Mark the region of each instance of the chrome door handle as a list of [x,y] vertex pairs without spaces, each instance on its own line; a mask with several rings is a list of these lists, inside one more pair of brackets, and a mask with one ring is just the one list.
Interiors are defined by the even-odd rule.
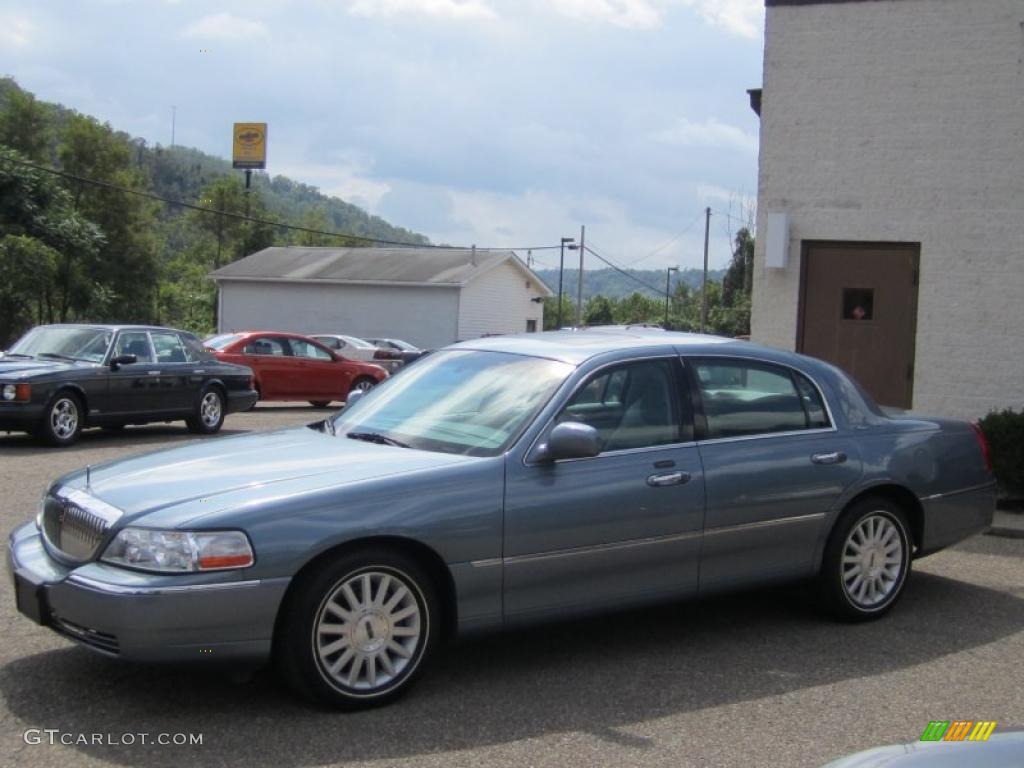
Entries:
[[690,474],[682,471],[658,475],[659,474],[652,475],[647,478],[647,485],[654,487],[661,487],[684,484],[690,480]]
[[148,375],[153,376],[157,376],[161,374],[161,370],[157,370],[155,371],[147,371]]
[[826,465],[843,463],[848,459],[845,453],[836,451],[838,452],[816,454],[811,457],[811,461],[816,464]]

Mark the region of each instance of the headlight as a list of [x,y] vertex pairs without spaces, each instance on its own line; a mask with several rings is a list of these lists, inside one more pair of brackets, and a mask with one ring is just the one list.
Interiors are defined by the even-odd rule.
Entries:
[[31,394],[31,386],[28,384],[4,384],[0,390],[0,396],[5,401],[29,401]]
[[242,568],[252,565],[254,561],[253,551],[245,534],[240,531],[185,532],[128,527],[120,531],[105,551],[101,559],[107,563],[150,571],[165,572],[191,572]]

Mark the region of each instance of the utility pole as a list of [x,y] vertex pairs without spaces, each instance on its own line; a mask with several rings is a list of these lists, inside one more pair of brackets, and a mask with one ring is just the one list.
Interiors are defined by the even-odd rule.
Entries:
[[564,257],[565,247],[567,243],[575,243],[575,238],[561,238],[560,255],[559,283],[558,287],[557,324],[556,329],[561,329],[562,325],[563,281],[564,263]]
[[670,281],[671,273],[674,271],[678,272],[679,267],[677,266],[667,268],[666,280],[665,303],[665,321],[664,326],[667,331],[669,328],[670,296]]
[[580,260],[579,268],[576,319],[575,327],[579,328],[582,324],[583,298],[583,276],[584,264],[585,242],[585,226],[581,224],[581,234],[579,246]]
[[700,332],[704,333],[706,328],[708,304],[707,290],[708,272],[708,260],[709,234],[711,210],[708,206],[705,211],[706,215],[706,221],[704,241],[704,252],[702,290],[702,301],[700,327]]
[[172,127],[171,148],[175,147],[175,135],[176,113],[176,106],[172,105]]

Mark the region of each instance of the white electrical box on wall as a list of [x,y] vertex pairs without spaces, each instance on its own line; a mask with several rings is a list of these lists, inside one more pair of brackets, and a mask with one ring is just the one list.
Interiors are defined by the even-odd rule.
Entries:
[[769,213],[767,214],[765,256],[765,265],[770,268],[777,268],[782,269],[786,268],[788,262],[789,240],[789,218],[787,213]]

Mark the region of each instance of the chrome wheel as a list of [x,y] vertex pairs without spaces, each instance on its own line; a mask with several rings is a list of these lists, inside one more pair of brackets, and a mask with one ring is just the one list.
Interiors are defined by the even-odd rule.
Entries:
[[841,576],[843,589],[849,601],[860,610],[871,610],[882,606],[897,594],[905,576],[905,561],[907,557],[906,535],[896,520],[886,513],[880,511],[865,516],[852,528],[844,543],[841,560]]
[[376,382],[371,379],[364,378],[356,381],[350,390],[350,392],[357,392],[355,391],[365,392],[374,387]]
[[208,427],[214,427],[220,422],[222,415],[222,405],[220,397],[218,393],[214,391],[209,391],[203,397],[200,407],[200,417],[204,425]]
[[61,441],[69,440],[75,436],[79,427],[79,411],[77,403],[69,397],[60,397],[52,406],[49,417],[51,431],[56,438]]
[[400,572],[372,569],[345,578],[328,592],[317,613],[313,628],[313,645],[320,672],[328,683],[351,694],[371,696],[384,691],[411,671],[420,658],[426,630],[426,624],[416,583]]

